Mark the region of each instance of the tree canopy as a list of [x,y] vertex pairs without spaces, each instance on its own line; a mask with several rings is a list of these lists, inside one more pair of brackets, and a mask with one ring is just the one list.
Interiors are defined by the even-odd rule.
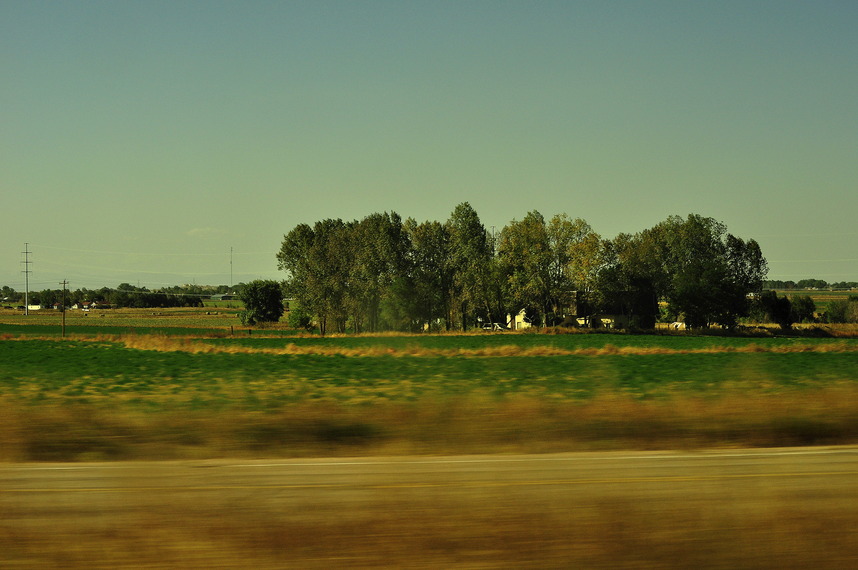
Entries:
[[488,232],[470,203],[457,204],[446,222],[405,220],[395,213],[372,214],[359,221],[323,220],[312,225],[300,224],[285,235],[277,256],[278,267],[286,273],[285,289],[313,317],[324,335],[332,326],[335,331],[421,330],[439,328],[466,330],[481,323],[506,322],[506,315],[524,311],[531,322],[551,325],[601,313],[624,315],[634,327],[652,328],[666,302],[673,318],[683,318],[690,327],[703,327],[716,323],[731,329],[749,310],[749,295],[760,292],[768,268],[757,241],[741,239],[728,233],[723,223],[696,214],[672,216],[653,227],[632,235],[623,233],[607,241],[581,219],[559,214],[547,220],[539,211],[531,211],[520,220],[512,220],[495,236]]

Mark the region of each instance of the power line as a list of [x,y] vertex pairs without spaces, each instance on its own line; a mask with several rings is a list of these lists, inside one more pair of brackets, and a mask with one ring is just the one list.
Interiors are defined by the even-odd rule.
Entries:
[[[131,256],[135,255],[165,257],[165,256],[186,257],[215,256],[222,256],[224,253],[193,253],[171,252],[140,252],[118,251],[111,251],[93,250],[70,248],[42,245],[36,245],[39,247],[53,250],[102,255],[114,255]],[[272,255],[272,251],[258,251],[256,252],[236,252],[236,255]]]
[[808,259],[786,260],[769,260],[769,263],[823,263],[846,262],[853,262],[858,261],[858,258],[848,258],[844,259]]

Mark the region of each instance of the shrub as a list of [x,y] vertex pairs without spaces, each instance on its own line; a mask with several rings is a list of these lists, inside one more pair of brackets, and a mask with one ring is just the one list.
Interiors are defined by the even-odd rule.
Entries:
[[847,299],[843,299],[832,301],[828,306],[826,313],[826,322],[831,323],[858,323],[858,297],[851,296]]
[[784,330],[789,330],[795,321],[792,309],[792,304],[787,296],[779,297],[775,291],[765,291],[760,296],[757,302],[756,311],[764,317],[766,321],[776,323]]
[[794,322],[802,323],[803,322],[813,322],[816,309],[815,303],[811,297],[806,295],[798,295],[791,298],[791,317]]
[[278,282],[271,280],[256,280],[245,285],[238,296],[244,304],[246,310],[239,313],[238,317],[244,325],[252,325],[262,322],[277,322],[284,312],[283,302],[284,298],[283,290]]
[[288,324],[290,328],[310,330],[311,326],[311,317],[300,308],[296,308],[291,310],[288,316]]

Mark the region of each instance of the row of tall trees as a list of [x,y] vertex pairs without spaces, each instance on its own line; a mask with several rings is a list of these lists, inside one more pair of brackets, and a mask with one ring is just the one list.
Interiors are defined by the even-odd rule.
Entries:
[[[65,291],[61,289],[48,289],[30,292],[28,298],[29,304],[49,307],[64,302],[67,308],[86,301],[100,302],[118,308],[126,307],[141,308],[193,307],[202,306],[202,298],[221,289],[210,287],[207,292],[189,292],[189,289],[196,290],[198,286],[174,287],[155,290],[123,283],[114,288],[104,287],[96,289],[78,288]],[[3,293],[8,302],[24,303],[24,294],[9,289]],[[228,288],[223,286],[224,292]]]
[[403,220],[395,213],[374,213],[359,221],[328,219],[297,226],[285,235],[277,256],[278,268],[286,272],[285,292],[316,320],[322,333],[337,331],[419,330],[428,327],[467,329],[481,323],[506,322],[506,315],[523,309],[532,322],[544,325],[558,325],[571,316],[589,316],[599,312],[628,315],[633,325],[648,329],[659,317],[659,301],[668,301],[672,318],[684,318],[688,326],[701,327],[715,322],[730,328],[749,311],[748,293],[759,292],[768,267],[756,241],[736,238],[720,222],[694,214],[683,218],[674,216],[645,231],[605,240],[584,221],[561,214],[547,220],[536,210],[508,224],[496,236],[488,232],[469,203],[458,204],[446,222]]
[[106,297],[111,305],[115,307],[149,308],[186,307],[193,307],[202,306],[202,297],[195,295],[172,293],[163,290],[151,291],[144,287],[136,287],[127,283],[122,283],[115,289],[110,290]]
[[786,290],[807,289],[853,289],[858,288],[858,282],[852,281],[829,282],[819,279],[803,279],[798,281],[786,280],[768,280],[764,281],[764,289],[771,289]]

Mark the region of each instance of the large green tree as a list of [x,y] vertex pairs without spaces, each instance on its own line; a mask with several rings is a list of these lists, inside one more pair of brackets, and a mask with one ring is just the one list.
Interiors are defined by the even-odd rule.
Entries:
[[749,309],[748,294],[760,292],[767,269],[767,264],[756,241],[750,240],[746,242],[727,233],[725,225],[713,219],[691,213],[687,218],[671,217],[657,226],[660,238],[664,241],[663,262],[669,277],[664,295],[668,302],[679,312],[684,314],[686,324],[693,328],[707,326],[711,323],[718,323],[728,328],[734,327],[739,317],[746,315]]
[[538,211],[531,211],[521,221],[513,220],[501,231],[498,247],[499,262],[505,277],[503,289],[510,311],[516,313],[523,308],[531,319],[537,319],[545,324],[546,317],[551,309],[554,253],[551,248],[544,218]]
[[410,329],[419,331],[424,327],[432,328],[435,323],[443,322],[449,319],[453,269],[450,257],[450,235],[448,227],[436,221],[419,223],[409,218],[404,224],[404,229],[408,242],[403,270],[394,283],[396,298]]
[[726,271],[721,277],[721,295],[722,305],[715,315],[715,321],[728,328],[734,328],[737,324],[739,318],[748,315],[751,307],[751,295],[760,293],[762,289],[762,284],[768,270],[767,263],[757,242],[752,239],[746,241],[728,233],[724,239],[724,250]]
[[372,332],[379,330],[382,301],[391,295],[391,285],[404,271],[408,246],[407,237],[403,230],[403,225],[399,214],[386,212],[382,214],[371,214],[352,227],[349,245],[352,251],[350,282],[355,301],[354,326],[356,333],[365,328]]
[[[469,325],[475,323],[478,313],[488,314],[491,309],[487,291],[493,253],[490,240],[485,228],[475,210],[466,201],[456,206],[447,223],[450,239],[450,258],[453,269],[451,297],[453,301],[454,311],[460,319],[461,329],[467,329]],[[448,327],[451,323],[452,318],[448,322]]]
[[663,250],[656,234],[650,230],[633,235],[622,233],[613,239],[604,242],[602,251],[604,265],[596,280],[595,293],[592,298],[592,309],[607,313],[626,315],[633,326],[644,329],[654,327],[659,309],[658,303],[660,292],[665,289],[666,275],[662,262]]
[[339,332],[344,332],[349,309],[353,296],[350,292],[353,255],[351,235],[353,224],[347,224],[339,219],[327,219],[315,223],[313,229],[304,223],[297,226],[285,236],[280,250],[277,255],[278,267],[287,272],[286,289],[288,294],[296,298],[304,310],[315,316],[322,335],[326,334],[330,324]]
[[565,213],[556,215],[547,223],[547,231],[552,259],[550,269],[550,296],[553,312],[559,316],[560,311],[574,304],[577,314],[582,314],[588,311],[587,307],[592,305],[598,277],[606,263],[604,242],[585,220],[579,218],[571,219]]

